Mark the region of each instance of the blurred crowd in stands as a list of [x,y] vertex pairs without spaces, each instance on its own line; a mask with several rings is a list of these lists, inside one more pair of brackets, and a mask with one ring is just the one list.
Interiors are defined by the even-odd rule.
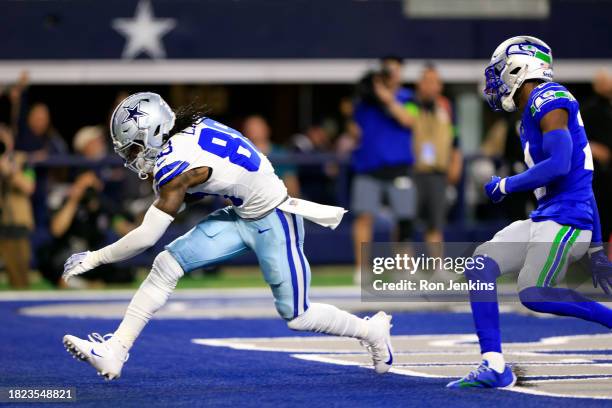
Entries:
[[[270,158],[291,195],[327,204],[341,205],[350,208],[356,272],[360,269],[360,246],[375,239],[376,224],[384,221],[390,226],[387,241],[406,241],[421,240],[432,244],[444,242],[447,223],[464,222],[468,215],[462,203],[469,202],[474,220],[500,219],[506,222],[527,217],[534,204],[532,194],[513,194],[498,207],[491,206],[482,192],[482,185],[494,174],[505,176],[524,171],[523,152],[517,132],[519,115],[499,115],[486,133],[478,156],[464,161],[452,103],[444,93],[443,77],[433,64],[425,64],[414,88],[404,87],[401,80],[402,60],[393,56],[381,59],[379,68],[367,73],[357,86],[355,95],[347,95],[338,101],[337,111],[293,135],[275,135],[267,118],[256,112],[228,124],[236,127]],[[9,286],[26,289],[31,266],[53,285],[62,286],[61,274],[64,262],[71,253],[98,248],[125,234],[137,225],[154,198],[150,183],[128,173],[113,154],[106,123],[86,123],[71,137],[54,128],[50,109],[43,101],[30,100],[28,75],[24,72],[15,84],[0,89],[0,96],[6,109],[0,121],[0,269],[5,270]],[[602,70],[594,79],[592,97],[581,101],[581,110],[595,162],[595,190],[599,205],[604,237],[611,235],[612,173],[612,76]],[[74,281],[73,285],[81,287],[133,281],[136,262],[104,266]],[[178,221],[186,226],[192,225],[214,208],[225,204],[218,199],[210,198]],[[108,111],[108,117],[116,104],[128,94],[120,93]]]

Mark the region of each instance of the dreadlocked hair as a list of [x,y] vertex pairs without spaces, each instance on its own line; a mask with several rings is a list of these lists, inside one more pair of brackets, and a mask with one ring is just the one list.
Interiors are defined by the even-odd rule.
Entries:
[[169,136],[173,135],[181,131],[198,123],[207,116],[210,110],[206,105],[200,103],[196,100],[185,105],[181,106],[175,110],[175,122],[173,128],[169,131]]

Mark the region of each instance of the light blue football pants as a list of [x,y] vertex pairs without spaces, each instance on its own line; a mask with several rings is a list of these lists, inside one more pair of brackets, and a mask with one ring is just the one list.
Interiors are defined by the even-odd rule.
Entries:
[[308,308],[308,294],[311,276],[310,267],[303,252],[304,230],[302,217],[276,209],[264,218],[257,220],[246,220],[239,217],[230,206],[214,212],[185,234],[171,243],[166,248],[174,257],[186,273],[198,268],[217,264],[243,253],[249,249],[255,252],[265,280],[271,288],[275,299],[275,306],[279,314],[285,319],[290,320],[304,313]]

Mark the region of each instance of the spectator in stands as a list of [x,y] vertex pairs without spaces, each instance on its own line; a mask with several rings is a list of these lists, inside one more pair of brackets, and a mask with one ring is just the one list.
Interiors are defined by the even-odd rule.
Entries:
[[292,137],[292,143],[296,152],[307,153],[326,153],[330,151],[330,136],[320,124],[316,123],[309,126],[304,133],[298,133]]
[[352,167],[355,173],[352,185],[351,209],[356,216],[353,226],[353,237],[357,272],[355,276],[356,280],[360,278],[361,244],[370,242],[372,238],[374,216],[380,211],[384,202],[388,202],[398,223],[398,238],[402,241],[411,239],[413,223],[416,209],[416,194],[411,175],[411,170],[414,160],[412,148],[412,129],[414,118],[406,108],[406,104],[414,98],[411,91],[402,87],[402,62],[400,58],[388,57],[381,60],[382,70],[372,75],[355,108],[353,118],[357,126],[359,135],[358,145],[352,156]]
[[30,246],[28,238],[29,233],[33,227],[33,221],[29,198],[34,189],[34,172],[27,167],[25,154],[13,151],[13,140],[9,129],[2,125],[0,129],[0,258],[4,261],[9,277],[9,283],[16,288],[22,288],[28,285],[27,273],[29,269],[30,255]]
[[35,184],[34,171],[27,166],[25,154],[13,150],[14,145],[12,136],[8,127],[0,124],[0,258],[3,262],[9,278],[9,285],[14,288],[26,288],[29,282],[28,277],[31,253],[30,248],[29,235],[34,225],[33,217],[29,197],[34,192]]
[[[299,169],[298,175],[301,188],[301,192],[304,197],[310,200],[322,203],[331,204],[335,202],[335,177],[337,176],[338,170],[336,162],[330,162],[311,164],[302,164]],[[332,148],[330,135],[324,127],[319,123],[314,123],[307,127],[305,132],[294,135],[291,140],[294,151],[300,153],[306,157],[330,153]]]
[[[87,170],[78,175],[74,183],[66,189],[54,191],[49,200],[52,213],[50,225],[50,231],[54,241],[41,248],[39,256],[39,268],[44,277],[54,284],[64,284],[60,280],[63,262],[69,254],[92,248],[103,246],[109,239],[109,231],[120,236],[125,234],[133,228],[132,222],[124,213],[120,205],[105,193],[105,179],[94,170]],[[92,160],[103,158],[106,153],[106,147],[103,130],[98,127],[83,127],[76,135],[73,142],[74,151],[83,157]],[[134,278],[131,269],[112,264],[97,268],[93,275],[85,277],[88,281],[101,281],[109,283],[129,282]],[[79,287],[85,287],[92,283],[81,279],[74,283]]]
[[608,70],[601,70],[595,77],[593,83],[594,96],[581,109],[584,120],[585,129],[589,138],[594,162],[594,191],[598,204],[601,220],[602,236],[604,240],[609,240],[612,233],[612,215],[609,210],[612,206],[612,78]]
[[356,147],[359,130],[353,120],[354,107],[353,100],[347,97],[342,97],[339,103],[338,110],[339,122],[338,131],[338,137],[336,141],[336,153],[342,158],[348,158]]
[[100,126],[85,126],[76,133],[73,142],[73,146],[75,153],[79,154],[89,160],[99,160],[105,158],[108,154],[105,136],[106,135],[104,129]]
[[[29,82],[27,73],[22,73],[17,85],[12,88],[10,95],[14,121],[13,126],[15,130],[15,150],[27,153],[29,161],[35,163],[43,161],[52,155],[68,153],[68,148],[64,140],[53,127],[49,108],[46,104],[39,102],[30,104],[28,100],[29,92]],[[31,198],[35,220],[37,228],[48,228],[48,221],[46,207],[49,180],[64,175],[62,170],[48,171],[43,168],[36,168],[36,188]]]
[[[28,152],[31,160],[36,161],[41,161],[54,154],[64,154],[69,152],[65,141],[53,127],[52,124],[49,108],[45,103],[39,102],[35,103],[30,107],[27,106],[26,99],[26,91],[21,96],[21,106],[18,124],[18,135],[16,145],[16,150]],[[21,112],[28,111],[27,116],[24,123]]]
[[[110,138],[103,126],[83,126],[76,134],[73,140],[73,148],[74,152],[91,161],[99,161],[109,157],[109,150],[107,142]],[[104,185],[104,192],[107,197],[118,202],[126,198],[126,194],[124,190],[126,187],[126,173],[124,167],[106,166],[101,166],[96,169],[96,174],[100,179]],[[127,188],[134,188],[132,186]]]
[[[263,154],[271,156],[272,160],[276,158],[282,159],[288,152],[281,146],[271,142],[271,133],[269,125],[265,118],[259,115],[252,115],[245,118],[242,128],[242,133],[252,141],[253,143]],[[300,197],[300,187],[295,166],[288,163],[277,164],[273,162],[276,173],[283,181],[288,190],[288,194],[292,197]]]
[[[424,240],[430,244],[443,242],[443,230],[446,222],[447,204],[447,188],[449,184],[456,184],[460,179],[462,168],[462,156],[458,144],[458,139],[453,126],[453,113],[450,101],[442,95],[443,84],[438,71],[433,65],[426,65],[417,84],[415,101],[408,102],[407,108],[414,117],[413,132],[413,146],[415,157],[414,174],[417,190],[419,215],[426,225]],[[442,256],[440,246],[430,246],[431,249],[439,250],[438,256]]]

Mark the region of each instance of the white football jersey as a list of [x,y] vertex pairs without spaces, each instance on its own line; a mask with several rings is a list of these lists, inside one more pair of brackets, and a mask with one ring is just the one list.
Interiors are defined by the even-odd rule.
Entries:
[[158,155],[154,171],[154,189],[157,194],[161,187],[179,175],[189,170],[200,167],[208,167],[212,169],[211,176],[207,181],[188,190],[186,194],[199,198],[209,195],[221,196],[231,201],[237,214],[242,218],[251,219],[262,217],[283,202],[287,197],[287,191],[285,186],[275,173],[273,167],[265,155],[258,151],[252,143],[239,132],[209,118],[205,118],[193,126],[172,136],[164,146],[162,152]]

